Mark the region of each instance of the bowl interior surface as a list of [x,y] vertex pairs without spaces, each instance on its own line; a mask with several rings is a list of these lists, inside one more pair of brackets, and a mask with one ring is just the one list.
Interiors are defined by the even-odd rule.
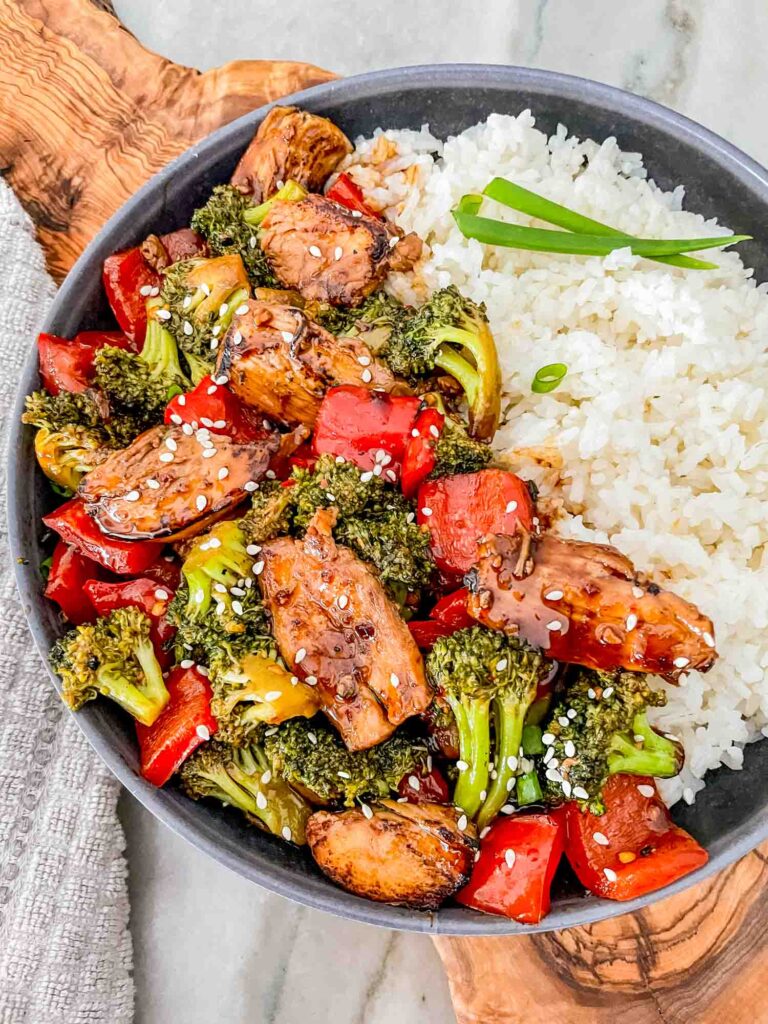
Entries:
[[[553,73],[498,66],[446,65],[378,72],[324,85],[289,98],[291,102],[332,118],[353,139],[380,126],[417,129],[425,123],[442,139],[461,131],[494,112],[515,114],[530,107],[540,128],[551,134],[563,122],[571,133],[600,140],[614,135],[622,148],[643,153],[652,178],[665,189],[684,183],[687,207],[760,239],[768,236],[768,174],[738,150],[701,127],[657,105],[606,86]],[[768,836],[768,742],[753,744],[746,749],[744,769],[737,773],[722,768],[709,774],[707,787],[692,807],[678,805],[673,816],[709,849],[710,864],[660,893],[622,904],[586,897],[565,882],[555,897],[550,916],[534,928],[449,905],[433,915],[372,903],[341,891],[319,873],[309,855],[243,824],[235,813],[191,802],[172,786],[158,791],[139,777],[133,726],[108,700],[90,704],[75,717],[94,747],[125,786],[169,827],[228,867],[288,898],[350,918],[394,928],[456,934],[511,934],[581,925],[638,908],[700,880],[740,856]],[[216,184],[226,181],[268,108],[262,108],[223,128],[181,156],[124,205],[95,238],[62,285],[43,329],[69,338],[79,330],[113,324],[101,285],[101,263],[109,253],[137,243],[152,231],[163,232],[185,224]],[[40,519],[55,503],[43,476],[34,468],[33,431],[18,425],[24,395],[38,386],[36,354],[30,351],[11,428],[9,495],[11,543],[19,587],[34,639],[43,656],[63,629],[53,606],[41,597],[39,567],[51,548],[43,545]],[[768,279],[768,254],[754,241],[743,246],[742,256],[760,281]]]

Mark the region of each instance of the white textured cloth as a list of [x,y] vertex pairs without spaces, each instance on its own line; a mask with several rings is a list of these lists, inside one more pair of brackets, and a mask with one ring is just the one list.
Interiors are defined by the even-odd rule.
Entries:
[[[132,957],[123,834],[115,811],[119,786],[93,752],[52,687],[30,637],[15,588],[7,543],[5,504],[6,446],[3,442],[0,487],[3,502],[0,553],[0,1024],[129,1024],[133,1017]],[[37,327],[55,292],[31,223],[6,184],[0,178],[0,408],[5,436],[20,371]]]

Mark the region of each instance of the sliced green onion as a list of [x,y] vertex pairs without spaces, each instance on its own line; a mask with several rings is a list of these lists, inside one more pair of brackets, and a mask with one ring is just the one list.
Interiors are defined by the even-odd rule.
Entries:
[[539,394],[548,393],[556,389],[565,377],[568,369],[565,363],[548,364],[538,369],[533,379],[531,386],[531,390],[535,393]]
[[516,784],[516,795],[518,806],[524,806],[543,802],[543,796],[537,775],[535,771],[531,771],[518,777]]
[[584,234],[525,227],[461,212],[457,208],[452,214],[463,235],[488,244],[533,251],[579,255],[593,255],[604,256],[617,249],[629,248],[634,254],[646,257],[675,255],[685,252],[731,245],[752,238],[745,235],[737,235],[695,239],[639,239],[626,235],[606,235]]
[[475,193],[464,194],[459,201],[457,208],[460,213],[478,214],[483,200],[483,195]]
[[72,489],[49,480],[48,483],[52,490],[58,495],[65,498],[72,498],[75,492]]
[[[484,188],[484,195],[523,214],[534,217],[570,231],[605,236],[613,236],[618,233],[616,229],[578,213],[505,179],[496,177]],[[650,257],[656,261],[681,268],[702,270],[717,269],[717,264],[681,255],[673,256]],[[476,213],[480,210],[468,208],[465,212]]]
[[525,725],[523,730],[521,744],[524,755],[529,757],[542,754],[546,751],[542,741],[542,730],[539,726],[529,725]]

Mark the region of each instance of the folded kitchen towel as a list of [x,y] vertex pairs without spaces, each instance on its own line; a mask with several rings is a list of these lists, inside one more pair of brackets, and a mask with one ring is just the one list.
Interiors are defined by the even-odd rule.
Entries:
[[[132,956],[123,833],[115,811],[119,787],[96,756],[54,690],[31,640],[15,588],[5,525],[6,463],[4,442],[0,486],[3,501],[0,552],[0,1024],[128,1024],[133,1018]],[[36,330],[55,292],[31,223],[7,185],[0,178],[0,406],[5,436],[21,369]]]

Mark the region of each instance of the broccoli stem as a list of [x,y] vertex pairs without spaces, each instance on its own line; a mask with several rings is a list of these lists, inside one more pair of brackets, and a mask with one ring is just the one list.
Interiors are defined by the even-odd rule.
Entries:
[[163,678],[162,671],[154,653],[151,643],[142,643],[136,647],[135,654],[143,673],[145,682],[142,686],[138,686],[127,678],[120,670],[110,666],[104,666],[98,673],[99,685],[102,693],[116,702],[141,723],[148,726],[153,724],[169,700],[169,695]]
[[490,741],[490,700],[475,698],[462,701],[448,694],[447,699],[454,713],[458,727],[460,759],[469,766],[460,772],[453,796],[454,803],[463,809],[469,818],[474,818],[481,806],[488,787],[489,775]]
[[276,202],[281,201],[297,201],[307,197],[307,190],[293,180],[288,180],[276,193],[264,202],[256,206],[247,208],[242,216],[245,222],[252,227],[259,227],[265,219]]
[[492,781],[487,797],[479,811],[477,818],[478,829],[482,829],[493,820],[507,801],[514,783],[521,746],[525,716],[527,708],[514,694],[502,694],[494,699],[495,743],[495,764],[496,778]]
[[479,377],[477,372],[465,358],[448,345],[442,345],[437,351],[435,358],[435,364],[458,380],[466,394],[468,405],[473,408],[478,400],[479,388]]
[[[680,744],[659,734],[649,725],[645,712],[635,716],[631,736],[625,733],[614,734],[611,741],[611,751],[608,757],[608,766],[610,774],[621,773],[666,778],[672,777],[678,774],[682,766],[683,760],[682,748]],[[635,736],[643,738],[635,741]]]
[[172,334],[163,327],[161,323],[150,316],[148,321],[144,345],[139,356],[149,367],[154,377],[164,374],[183,379],[185,376],[179,363],[178,348]]

